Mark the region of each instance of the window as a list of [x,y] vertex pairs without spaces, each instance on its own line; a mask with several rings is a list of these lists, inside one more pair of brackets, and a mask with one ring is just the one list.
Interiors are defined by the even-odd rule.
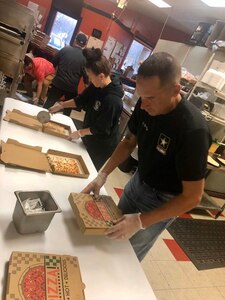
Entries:
[[66,15],[60,12],[57,12],[51,29],[50,36],[50,40],[48,44],[54,48],[58,49],[58,50],[62,49],[65,45],[69,45],[71,41],[73,34],[77,24],[77,20]]
[[135,40],[132,43],[128,53],[124,61],[122,68],[124,70],[126,70],[127,67],[132,67],[133,74],[137,74],[137,71],[139,67],[140,63],[147,59],[150,54],[152,51],[152,49],[146,47],[146,46]]

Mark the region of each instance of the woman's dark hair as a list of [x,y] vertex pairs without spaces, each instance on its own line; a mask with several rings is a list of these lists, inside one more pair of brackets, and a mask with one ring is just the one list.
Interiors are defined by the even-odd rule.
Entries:
[[33,63],[32,58],[26,55],[25,54],[24,63],[24,67],[27,67],[28,65]]
[[95,75],[100,75],[98,74],[102,73],[106,76],[109,76],[111,71],[111,67],[110,63],[105,56],[104,56],[99,48],[94,49],[92,48],[86,48],[83,50],[83,54],[86,59],[86,63],[85,66],[86,68],[91,70]]
[[180,81],[181,73],[181,67],[178,61],[171,55],[165,52],[157,52],[159,53],[155,53],[145,60],[139,67],[137,76],[145,78],[154,76],[158,76],[162,85],[171,84],[173,84]]

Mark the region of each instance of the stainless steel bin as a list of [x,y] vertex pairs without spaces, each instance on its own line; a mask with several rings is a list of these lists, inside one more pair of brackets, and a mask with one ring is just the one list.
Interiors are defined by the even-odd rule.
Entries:
[[[16,191],[14,192],[17,198],[17,200],[13,215],[13,221],[18,232],[22,234],[32,233],[43,232],[47,229],[55,213],[59,213],[62,211],[56,203],[54,199],[49,191],[45,190],[46,191]],[[39,197],[46,211],[29,214],[31,213],[27,213],[24,207],[23,202],[29,198],[34,199]]]

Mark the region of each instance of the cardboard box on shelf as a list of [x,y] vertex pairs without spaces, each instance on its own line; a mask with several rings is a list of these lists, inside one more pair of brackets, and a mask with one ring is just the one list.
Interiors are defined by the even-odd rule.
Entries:
[[20,143],[17,141],[12,139],[8,139],[6,143],[1,140],[2,151],[0,157],[1,161],[7,165],[17,166],[42,172],[49,172],[55,174],[71,176],[84,178],[88,178],[89,172],[85,163],[82,156],[70,153],[49,149],[47,153],[43,153],[41,147],[36,146],[36,147],[25,144]]
[[78,224],[80,229],[84,234],[91,235],[103,235],[108,228],[113,225],[113,221],[117,220],[122,217],[122,214],[111,197],[103,195],[95,199],[92,195],[80,193],[71,193],[69,196],[69,201],[75,215]]
[[34,116],[24,113],[19,110],[15,109],[11,110],[13,111],[7,111],[5,117],[4,115],[4,120],[13,123],[26,127],[30,128],[37,131],[41,131],[52,135],[64,138],[68,138],[72,132],[70,126],[63,124],[57,122],[51,121],[45,124],[41,124],[38,120],[36,116]]
[[78,259],[77,257],[66,255],[46,254],[42,253],[20,252],[15,252],[11,253],[8,272],[6,294],[6,300],[17,299],[35,299],[42,300],[46,299],[77,300],[85,300],[84,290],[85,286],[82,281],[81,276]]

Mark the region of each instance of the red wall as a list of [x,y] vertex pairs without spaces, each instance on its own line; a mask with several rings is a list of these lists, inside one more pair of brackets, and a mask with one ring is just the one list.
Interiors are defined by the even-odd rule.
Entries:
[[133,39],[133,35],[129,33],[122,28],[114,21],[97,13],[83,7],[82,12],[82,20],[81,24],[79,28],[79,31],[83,31],[85,34],[90,35],[92,34],[92,30],[95,28],[102,31],[102,33],[101,40],[106,41],[109,35],[115,38],[118,42],[122,43],[126,46],[128,47]]
[[[46,11],[45,12],[42,24],[42,26],[41,30],[44,30],[45,25],[49,14],[52,2],[52,0],[33,0],[31,1],[45,8]],[[22,4],[26,6],[27,6],[27,5],[29,1],[30,0],[17,0],[17,2]]]

